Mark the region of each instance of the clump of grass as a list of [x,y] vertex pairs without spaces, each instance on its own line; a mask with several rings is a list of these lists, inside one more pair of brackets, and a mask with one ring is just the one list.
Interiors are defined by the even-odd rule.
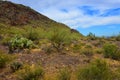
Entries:
[[5,67],[6,63],[7,63],[8,59],[6,55],[0,54],[0,68],[1,68]]
[[116,38],[117,41],[120,41],[120,33]]
[[112,74],[113,80],[120,80],[120,68],[118,68],[113,72],[114,74],[113,76]]
[[31,27],[32,28],[28,28],[28,30],[26,34],[25,35],[27,38],[33,41],[38,40],[40,39],[39,32],[38,31],[40,30],[37,30]]
[[1,44],[5,45],[6,46],[10,45],[9,44],[9,42],[11,38],[7,36],[8,37],[3,36],[5,37],[1,40]]
[[83,48],[82,48],[80,53],[86,55],[88,57],[92,57],[93,55],[93,50],[91,45],[87,45]]
[[80,80],[112,80],[111,77],[110,73],[111,75],[110,70],[106,62],[102,60],[97,59],[96,61],[92,63],[88,66],[79,70],[77,74],[77,79]]
[[14,62],[10,64],[10,68],[12,71],[13,72],[14,72],[20,69],[21,67],[22,69],[23,64],[20,62]]
[[45,53],[49,55],[50,54],[54,51],[52,46],[47,46],[42,49],[46,52]]
[[81,50],[81,54],[83,54],[88,57],[92,57],[93,55],[93,51],[94,50],[85,48]]
[[81,46],[83,45],[80,44],[74,44],[73,48],[72,46],[73,52],[79,52],[81,50]]
[[103,49],[99,48],[97,48],[96,50],[95,48],[95,53],[100,54],[104,53],[103,52]]
[[10,60],[10,56],[9,55],[4,53],[1,51],[0,52],[0,68],[4,68],[6,65]]
[[70,80],[71,77],[70,70],[66,69],[68,68],[63,68],[65,69],[60,70],[58,77],[58,80]]
[[32,67],[28,66],[27,67],[20,71],[19,71],[18,75],[18,79],[21,80],[43,80],[44,76],[44,70],[39,66],[30,66]]
[[117,46],[113,44],[105,44],[103,48],[104,52],[104,56],[107,58],[111,58],[116,60],[120,60],[120,51],[118,47],[119,46]]

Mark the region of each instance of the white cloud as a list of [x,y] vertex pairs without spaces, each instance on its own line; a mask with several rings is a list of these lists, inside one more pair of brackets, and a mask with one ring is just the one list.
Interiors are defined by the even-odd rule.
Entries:
[[57,22],[61,22],[64,23],[68,25],[72,28],[76,28],[80,27],[85,28],[93,26],[102,25],[116,24],[120,24],[119,20],[120,22],[120,16],[111,16],[103,17],[96,15],[98,16],[93,16],[85,15],[84,16],[83,11],[75,9],[75,10],[68,11],[68,13],[64,12],[61,11],[57,9],[52,9],[54,10],[50,9],[51,10],[48,9],[46,13],[46,11],[42,13],[53,19],[59,21]]
[[[120,16],[118,17],[119,16],[106,17],[102,18],[104,17],[95,17],[83,16],[82,19],[77,18],[73,20],[69,20],[65,22],[65,24],[69,24],[73,26],[75,26],[72,28],[75,28],[80,27],[85,28],[93,26],[102,25],[116,24],[120,24],[119,20],[120,22]],[[71,23],[72,24],[70,24],[70,23]]]

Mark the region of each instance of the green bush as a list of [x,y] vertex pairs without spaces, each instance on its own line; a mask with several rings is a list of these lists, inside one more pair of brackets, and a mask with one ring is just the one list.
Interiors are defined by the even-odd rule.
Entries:
[[104,52],[104,56],[107,58],[111,58],[116,60],[120,60],[120,51],[118,47],[119,46],[117,46],[113,44],[105,44],[103,48]]
[[10,64],[10,69],[14,72],[18,70],[23,66],[22,63],[18,62],[14,62]]
[[107,63],[104,61],[100,60],[96,60],[96,61],[90,64],[90,65],[79,70],[77,74],[77,79],[80,80],[112,80],[111,77],[110,73],[111,74],[109,67],[108,69],[108,67]]
[[67,68],[63,68],[65,69],[60,70],[60,72],[58,76],[58,80],[70,80],[71,76],[70,72]]
[[27,31],[26,36],[27,38],[33,41],[36,40],[38,40],[40,37],[38,32],[39,31],[33,28],[31,28]]
[[32,41],[26,38],[18,36],[16,36],[10,40],[9,48],[9,52],[11,52],[11,53],[15,51],[16,50],[21,50],[27,48],[29,49],[33,47],[34,45]]
[[59,52],[63,49],[64,45],[70,42],[69,32],[61,29],[54,28],[54,29],[51,36],[50,35],[50,40],[54,48]]
[[44,72],[42,68],[38,66],[36,67],[37,66],[33,67],[27,67],[27,69],[25,69],[21,72],[19,74],[19,79],[22,80],[43,80],[44,76]]

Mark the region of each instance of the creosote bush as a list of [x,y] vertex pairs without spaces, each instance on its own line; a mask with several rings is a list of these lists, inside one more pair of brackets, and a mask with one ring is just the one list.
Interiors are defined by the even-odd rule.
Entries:
[[113,44],[105,44],[103,48],[104,52],[104,56],[107,58],[111,58],[116,60],[120,60],[120,51],[119,47]]
[[109,68],[106,62],[102,60],[97,59],[96,61],[90,64],[90,65],[79,70],[77,74],[77,79],[80,80],[112,80],[111,77],[110,73],[111,75],[111,73]]

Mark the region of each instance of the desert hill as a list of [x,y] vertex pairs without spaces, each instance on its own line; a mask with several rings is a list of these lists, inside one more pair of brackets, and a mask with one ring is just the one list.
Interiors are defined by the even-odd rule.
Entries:
[[34,10],[29,7],[25,6],[21,4],[16,4],[9,1],[0,1],[0,23],[3,23],[8,24],[13,26],[20,25],[35,24],[37,23],[35,22],[37,22],[43,26],[43,27],[45,26],[49,27],[55,25],[60,25],[64,27],[69,27],[65,25],[64,24],[60,23],[57,22],[52,20],[53,19],[50,19],[47,17],[41,14]]
[[84,36],[76,30],[70,28],[66,25],[55,21],[37,12],[29,7],[25,6],[21,4],[16,4],[9,1],[2,1],[0,0],[0,80],[120,80],[120,34],[116,36],[112,36],[108,38],[106,37],[97,37],[95,34],[91,33],[87,35],[89,36]]

